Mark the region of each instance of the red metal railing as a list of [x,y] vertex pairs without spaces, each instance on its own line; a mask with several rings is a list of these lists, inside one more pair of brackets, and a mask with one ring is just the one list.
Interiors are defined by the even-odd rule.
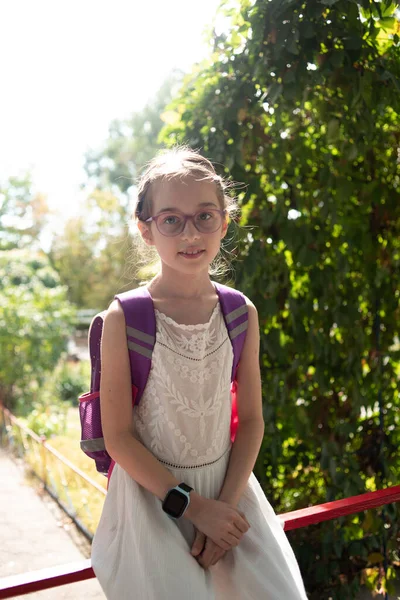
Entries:
[[[363,511],[399,501],[400,497],[400,485],[389,488],[315,506],[279,515],[284,524],[285,531],[301,528],[310,525]],[[36,571],[0,579],[0,600],[77,582],[96,577],[91,567],[90,559],[83,561]]]

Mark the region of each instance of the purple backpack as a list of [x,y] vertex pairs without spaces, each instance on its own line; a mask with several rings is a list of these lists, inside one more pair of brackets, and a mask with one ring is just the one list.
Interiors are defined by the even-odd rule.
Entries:
[[[130,360],[132,387],[132,404],[138,404],[143,394],[150,371],[152,354],[156,339],[156,323],[152,299],[146,287],[141,287],[115,296],[120,302],[125,316],[127,341]],[[105,310],[93,318],[89,331],[89,347],[91,362],[91,381],[90,392],[83,394],[79,397],[79,408],[82,434],[80,445],[83,452],[95,460],[97,471],[105,475],[110,475],[113,461],[106,450],[102,430],[100,404],[100,387],[101,361],[100,348]],[[245,339],[248,322],[248,311],[245,298],[240,292],[223,285],[214,283],[217,292],[232,345],[234,357],[231,377],[232,385],[233,405],[231,427],[231,438],[234,439],[238,423],[236,407],[236,384],[235,377]]]

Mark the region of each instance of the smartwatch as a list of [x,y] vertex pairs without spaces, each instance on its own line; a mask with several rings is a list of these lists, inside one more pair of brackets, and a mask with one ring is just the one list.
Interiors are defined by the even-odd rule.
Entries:
[[168,491],[162,503],[162,509],[172,519],[176,520],[183,516],[190,503],[190,491],[194,489],[184,483],[181,483]]

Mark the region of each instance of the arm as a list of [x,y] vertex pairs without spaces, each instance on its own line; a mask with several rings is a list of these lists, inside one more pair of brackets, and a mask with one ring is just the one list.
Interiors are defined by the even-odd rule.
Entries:
[[[264,433],[264,423],[262,413],[261,380],[259,366],[259,327],[257,311],[251,302],[247,301],[249,312],[248,328],[237,374],[237,404],[239,424],[232,450],[223,486],[220,494],[219,500],[236,507],[245,488],[259,452]],[[197,531],[192,549],[192,553],[204,569],[216,564],[225,554],[225,549]]]
[[258,455],[264,434],[264,423],[262,411],[262,404],[261,381],[259,363],[259,326],[257,310],[251,302],[247,299],[248,309],[248,328],[237,374],[237,405],[239,424],[233,445],[226,475],[219,499],[237,507],[237,505],[249,479]]
[[115,462],[119,464],[131,477],[161,500],[165,497],[168,490],[180,483],[133,435],[133,419],[130,364],[126,338],[125,319],[122,308],[116,299],[108,309],[104,322],[101,347],[101,357],[102,367],[100,389],[102,428],[107,451]]

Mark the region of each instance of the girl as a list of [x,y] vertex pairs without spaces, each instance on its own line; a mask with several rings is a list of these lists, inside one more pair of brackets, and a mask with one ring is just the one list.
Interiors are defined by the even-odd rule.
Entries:
[[237,373],[237,408],[239,424],[235,440],[231,443],[231,376],[233,354],[215,286],[209,277],[209,267],[219,252],[221,240],[226,235],[232,199],[225,194],[225,185],[208,160],[187,148],[179,148],[159,155],[151,162],[140,182],[135,213],[140,234],[147,245],[155,247],[161,262],[161,269],[148,286],[155,312],[157,330],[150,375],[140,404],[132,409],[130,370],[123,309],[117,299],[112,302],[105,317],[102,341],[101,407],[103,432],[107,450],[115,461],[101,518],[92,546],[92,565],[107,598],[114,600],[188,600],[303,600],[307,598],[296,559],[281,524],[252,472],[264,434],[259,365],[259,328],[256,308],[247,298],[248,327]]

